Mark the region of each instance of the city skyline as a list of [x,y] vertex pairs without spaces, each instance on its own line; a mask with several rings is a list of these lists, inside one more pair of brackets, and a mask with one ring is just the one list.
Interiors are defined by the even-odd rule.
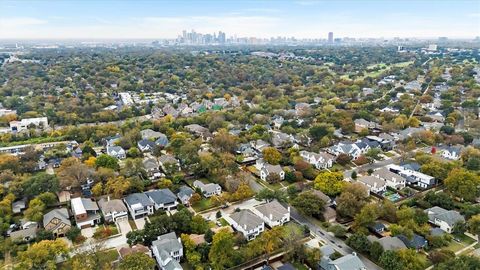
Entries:
[[201,33],[225,32],[230,36],[266,38],[282,36],[299,38],[326,39],[329,32],[335,33],[335,37],[372,38],[414,37],[421,38],[433,38],[441,36],[452,38],[474,38],[480,35],[480,2],[476,1],[389,1],[388,5],[381,5],[380,1],[355,2],[351,1],[233,1],[219,3],[218,1],[158,1],[118,1],[113,8],[112,1],[64,1],[0,1],[0,8],[8,15],[0,17],[0,39],[119,39],[175,39],[184,29],[193,29]]

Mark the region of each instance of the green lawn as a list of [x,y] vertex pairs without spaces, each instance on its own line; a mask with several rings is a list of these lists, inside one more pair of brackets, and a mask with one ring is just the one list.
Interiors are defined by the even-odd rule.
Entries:
[[218,221],[220,222],[222,226],[229,226],[229,224],[224,218],[220,218]]
[[309,268],[305,266],[305,265],[298,262],[293,262],[292,265],[296,268],[294,269],[301,270],[308,270]]
[[201,198],[203,199],[191,206],[197,212],[206,210],[212,208],[212,202],[210,198]]
[[460,250],[465,247],[465,246],[457,242],[452,240],[448,246],[444,248],[451,251],[456,252]]
[[388,157],[393,157],[396,156],[392,153],[388,152],[384,152],[383,154]]

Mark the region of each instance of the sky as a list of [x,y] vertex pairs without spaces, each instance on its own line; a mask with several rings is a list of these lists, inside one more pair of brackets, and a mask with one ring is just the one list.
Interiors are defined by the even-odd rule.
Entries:
[[176,38],[185,29],[203,33],[226,32],[228,37],[236,35],[240,37],[270,37],[283,36],[301,38],[326,38],[329,32],[334,32],[334,37],[404,37],[435,38],[441,36],[452,38],[473,38],[480,35],[480,0],[368,0],[325,0],[321,1],[309,0],[252,0],[246,1],[212,0],[143,1],[115,0],[60,0],[14,1],[0,0],[0,39],[151,39]]

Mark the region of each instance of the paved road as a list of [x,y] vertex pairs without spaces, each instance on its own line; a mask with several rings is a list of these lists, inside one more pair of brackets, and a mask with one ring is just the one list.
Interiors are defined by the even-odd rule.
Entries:
[[[312,234],[319,238],[323,239],[324,241],[333,247],[343,255],[351,254],[354,250],[347,245],[346,245],[344,241],[331,235],[326,231],[322,228],[316,225],[311,222],[297,211],[297,210],[290,206],[291,213],[291,218],[303,225],[307,225],[309,228]],[[382,268],[378,266],[363,255],[356,253],[360,259],[364,264],[368,270],[382,270]]]

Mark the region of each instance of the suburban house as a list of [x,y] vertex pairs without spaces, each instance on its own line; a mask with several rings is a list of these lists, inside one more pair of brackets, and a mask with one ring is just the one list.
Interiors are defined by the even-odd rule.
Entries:
[[267,163],[262,160],[264,159],[260,159],[256,161],[256,165],[255,166],[260,173],[260,176],[261,180],[266,181],[270,174],[277,174],[282,181],[285,177],[285,173],[280,165],[272,165]]
[[235,229],[243,234],[245,238],[249,241],[257,237],[260,233],[264,231],[265,225],[262,219],[251,211],[247,209],[243,209],[233,213],[228,216],[224,217],[227,222]]
[[274,146],[278,148],[283,148],[289,146],[293,144],[295,140],[293,136],[293,135],[277,131],[271,131],[271,139],[273,146]]
[[183,269],[179,262],[183,255],[183,247],[180,238],[177,238],[175,232],[171,232],[160,236],[159,235],[157,240],[153,241],[151,248],[153,255],[156,260],[158,265],[161,270],[181,270]]
[[251,145],[258,153],[262,153],[262,150],[265,148],[270,146],[270,144],[269,143],[264,141],[265,140],[258,139],[258,140],[249,142]]
[[404,167],[393,164],[387,166],[387,168],[391,171],[400,175],[404,177],[406,180],[407,185],[417,186],[424,189],[429,188],[435,185],[436,183],[435,178],[431,176],[424,174],[420,172],[409,169],[407,169]]
[[201,193],[206,197],[210,197],[214,195],[220,195],[222,191],[222,189],[220,185],[213,183],[204,184],[204,183],[198,180],[196,180],[193,182],[193,186],[196,188],[200,189]]
[[368,176],[363,176],[357,179],[357,181],[365,185],[369,191],[378,194],[380,194],[386,191],[386,187],[387,187],[386,181],[376,177],[366,175]]
[[392,188],[395,189],[400,189],[405,187],[406,183],[406,179],[400,175],[392,172],[386,168],[385,167],[380,169],[373,171],[371,175],[375,177],[379,178],[385,181],[386,181],[387,186]]
[[336,259],[333,256],[335,252],[332,246],[328,245],[323,245],[320,249],[322,256],[321,260],[318,264],[320,270],[367,270],[367,269],[355,252],[346,255]]
[[178,192],[177,195],[178,199],[180,200],[182,204],[187,205],[187,206],[190,205],[190,199],[195,192],[194,190],[189,187],[185,185],[184,185],[180,187]]
[[149,129],[144,129],[146,130],[141,130],[140,132],[142,139],[153,140],[155,140],[160,137],[164,133],[153,131],[155,130]]
[[465,218],[457,211],[451,210],[447,210],[440,207],[437,206],[424,210],[428,214],[429,222],[438,226],[445,232],[452,233],[453,228],[457,222],[465,222]]
[[388,250],[393,251],[407,248],[403,241],[401,240],[397,237],[386,236],[378,239],[374,236],[369,236],[367,237],[373,244],[373,242],[377,242],[382,246],[385,251]]
[[459,159],[461,154],[462,148],[461,146],[449,146],[441,151],[441,156],[444,158],[451,160],[457,160]]
[[315,153],[307,151],[300,151],[300,156],[307,162],[316,167],[314,168],[321,169],[330,168],[333,166],[333,162],[335,158],[336,157],[328,153],[324,152]]
[[147,196],[154,204],[155,211],[156,210],[161,210],[170,211],[176,208],[178,204],[176,195],[173,192],[168,189],[162,189],[158,190],[155,190],[144,192]]
[[105,147],[110,146],[115,146],[116,143],[119,142],[122,137],[118,134],[117,134],[113,136],[106,137],[102,139],[102,143]]
[[166,147],[168,145],[169,141],[166,135],[162,133],[155,141],[155,144],[162,147]]
[[149,179],[153,180],[158,178],[162,177],[162,173],[161,173],[159,164],[155,158],[144,158],[142,162],[145,170]]
[[9,123],[10,127],[11,132],[19,132],[27,130],[31,127],[40,128],[47,128],[48,126],[48,121],[47,117],[40,117],[36,118],[26,118],[19,121],[12,121]]
[[71,204],[72,210],[76,223],[77,227],[81,229],[84,228],[92,227],[96,224],[99,224],[101,220],[101,217],[99,213],[99,208],[96,202],[91,199],[83,198],[78,197],[71,199]]
[[341,154],[345,154],[349,156],[354,160],[355,160],[361,155],[363,150],[356,144],[355,143],[345,142],[340,142],[328,148],[327,147],[327,151],[335,156],[337,156]]
[[108,146],[108,144],[106,148],[107,154],[108,155],[114,157],[118,159],[125,159],[126,157],[126,153],[124,149],[122,147],[118,146]]
[[368,226],[368,229],[372,232],[376,234],[380,235],[385,231],[386,227],[383,223],[379,222],[376,222],[371,225]]
[[186,125],[184,128],[195,135],[196,136],[200,138],[204,141],[209,141],[212,137],[212,135],[208,129],[197,124],[189,124],[191,125]]
[[103,198],[99,200],[98,204],[101,211],[106,222],[115,222],[119,219],[127,218],[128,220],[128,212],[127,208],[123,202],[121,201],[123,200],[115,199],[111,199],[108,197],[107,199]]
[[380,129],[381,127],[380,125],[374,122],[369,121],[362,118],[360,119],[358,119],[354,120],[355,128],[355,132],[359,133],[360,132],[365,129],[371,130],[376,129]]
[[57,209],[54,209],[50,211],[43,216],[43,225],[46,231],[52,232],[54,236],[59,237],[65,236],[65,235],[71,228],[71,222],[69,218],[69,214],[67,208],[61,208]]
[[124,198],[124,201],[130,214],[134,220],[135,219],[140,218],[148,215],[152,215],[154,212],[154,204],[148,197],[148,196],[143,193],[133,193]]
[[139,141],[138,140],[137,145],[138,149],[142,152],[147,152],[152,151],[155,146],[155,143],[147,139],[143,139]]
[[271,228],[282,225],[290,220],[290,207],[286,208],[282,205],[276,200],[263,204],[257,206],[253,209],[259,217]]
[[419,235],[414,233],[412,238],[409,238],[404,235],[399,235],[397,236],[408,248],[421,249],[427,246],[428,243],[426,239],[423,237]]
[[167,154],[165,155],[163,155],[158,158],[158,163],[159,161],[160,166],[164,172],[167,172],[169,166],[173,166],[171,165],[177,166],[179,172],[180,170],[180,163],[173,155]]

